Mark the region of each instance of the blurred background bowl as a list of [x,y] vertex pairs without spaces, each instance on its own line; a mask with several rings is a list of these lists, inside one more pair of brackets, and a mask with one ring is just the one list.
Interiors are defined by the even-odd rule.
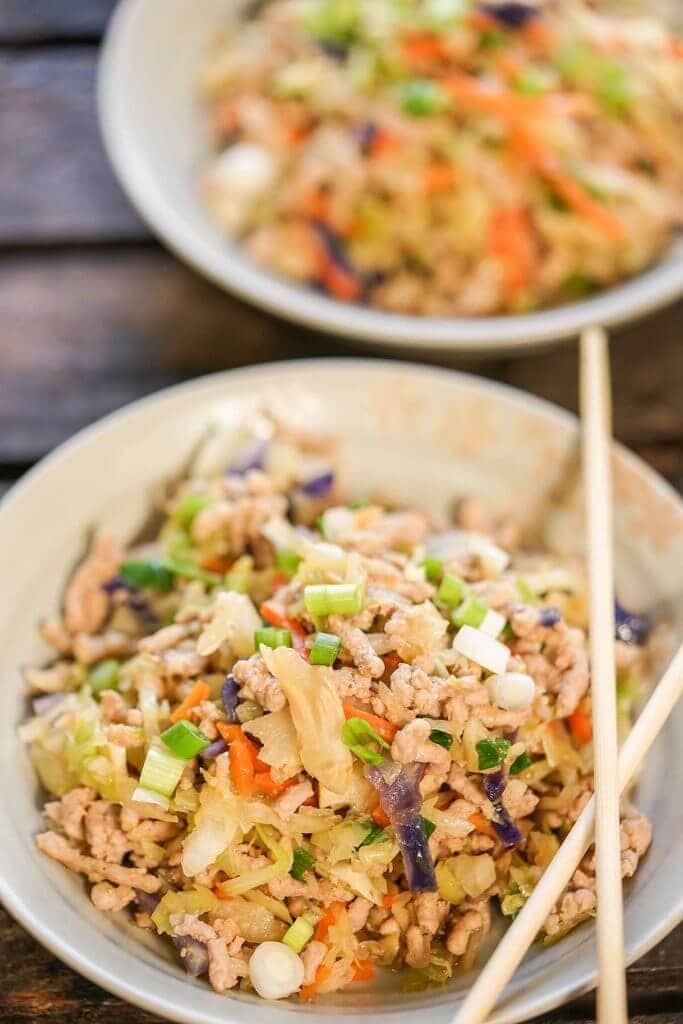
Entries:
[[[96,524],[123,539],[132,537],[147,517],[150,499],[161,481],[175,475],[211,425],[233,430],[264,407],[293,427],[331,435],[339,441],[341,482],[352,496],[384,495],[403,504],[415,503],[443,513],[464,493],[481,497],[495,515],[513,516],[528,533],[550,533],[565,548],[581,544],[581,506],[577,469],[578,428],[574,417],[525,393],[473,377],[407,363],[347,359],[288,362],[223,373],[169,389],[121,410],[83,432],[42,461],[0,504],[0,561],[11,584],[11,598],[0,603],[0,777],[11,782],[0,789],[0,898],[25,928],[63,960],[95,982],[158,1015],[193,1024],[290,1024],[295,1019],[340,1024],[410,1024],[417,1014],[429,1014],[430,1024],[448,1024],[474,973],[458,971],[445,988],[419,994],[401,993],[398,976],[383,971],[383,987],[355,986],[311,1006],[297,1003],[267,1004],[249,994],[217,995],[206,983],[189,980],[170,944],[132,925],[126,913],[103,915],[90,902],[83,880],[39,854],[33,838],[43,826],[37,782],[16,730],[27,710],[20,670],[49,656],[37,634],[38,621],[59,608],[64,582],[83,550],[86,533]],[[622,448],[614,447],[615,532],[618,594],[624,604],[683,629],[683,502],[663,480]],[[629,962],[645,952],[677,924],[683,915],[683,875],[680,869],[683,838],[683,707],[678,708],[657,740],[639,780],[637,804],[654,823],[654,840],[635,877],[626,884],[625,945]],[[553,946],[534,945],[517,972],[490,1024],[512,1024],[545,1012],[596,984],[594,928],[587,923]],[[483,963],[500,933],[499,920],[477,956]]]
[[211,150],[208,128],[197,94],[198,73],[205,44],[243,0],[122,0],[112,19],[102,53],[98,86],[99,115],[107,151],[122,185],[146,223],[181,258],[226,290],[285,318],[323,330],[370,343],[434,350],[511,351],[572,336],[591,323],[618,324],[657,308],[683,294],[683,240],[658,264],[627,282],[573,304],[522,315],[469,318],[443,318],[400,315],[360,306],[344,304],[270,274],[243,257],[238,246],[221,235],[198,199],[197,176]]

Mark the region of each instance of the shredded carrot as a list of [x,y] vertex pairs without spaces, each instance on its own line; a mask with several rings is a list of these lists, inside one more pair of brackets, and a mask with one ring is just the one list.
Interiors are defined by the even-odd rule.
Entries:
[[480,812],[474,812],[468,819],[471,824],[473,824],[478,831],[494,839],[497,839],[497,835],[490,821]]
[[555,35],[548,25],[543,23],[538,19],[531,19],[521,30],[522,37],[527,44],[544,53],[548,53],[553,47],[555,43]]
[[344,904],[340,902],[333,902],[327,909],[317,925],[314,934],[315,941],[324,942],[327,940],[330,927],[336,924],[341,914],[344,910]]
[[280,628],[289,629],[292,636],[292,642],[295,649],[300,653],[304,650],[304,642],[307,636],[306,630],[298,620],[287,616],[283,607],[278,603],[269,599],[260,606],[259,612],[263,619],[273,626]]
[[386,910],[392,907],[394,903],[398,900],[401,894],[397,892],[385,895],[382,900],[382,905]]
[[507,90],[485,87],[474,77],[463,73],[451,72],[442,81],[442,85],[456,103],[467,111],[495,116],[508,121],[517,122],[533,117],[585,116],[594,112],[595,107],[592,99],[581,94],[547,94],[533,96],[513,93]]
[[260,760],[259,755],[259,749],[251,738],[246,735],[240,725],[229,723],[218,722],[215,726],[226,743],[231,744],[235,742],[242,744],[246,747],[253,765],[255,771],[270,771],[270,766]]
[[581,184],[562,170],[556,158],[544,152],[542,148],[531,135],[517,124],[510,133],[510,142],[513,150],[547,180],[562,199],[576,212],[590,222],[612,241],[623,241],[625,235],[623,225],[587,192]]
[[227,895],[221,890],[220,886],[217,885],[211,890],[213,895],[219,900],[225,901],[234,898]]
[[234,560],[218,556],[217,556],[216,557],[208,558],[201,563],[201,568],[209,572],[212,572],[218,574],[224,574],[228,572],[232,566]]
[[482,32],[497,30],[499,25],[495,18],[483,11],[475,10],[469,13],[466,20],[469,27]]
[[327,979],[330,975],[332,970],[332,966],[323,963],[318,968],[313,982],[302,987],[300,991],[300,1000],[305,1001],[312,999],[320,987]]
[[273,779],[270,768],[266,771],[257,771],[254,776],[254,789],[258,792],[264,795],[273,797],[281,794],[297,782],[296,778],[292,778],[279,783]]
[[385,673],[392,674],[400,663],[400,658],[396,652],[391,652],[381,657],[385,666]]
[[206,682],[202,681],[197,681],[177,709],[171,714],[170,719],[173,724],[187,717],[187,713],[194,707],[203,701],[209,699],[211,692],[210,688]]
[[372,142],[370,150],[372,159],[380,159],[394,153],[399,149],[400,143],[398,137],[385,130],[379,130],[376,134]]
[[513,55],[502,49],[494,54],[493,61],[497,70],[501,76],[511,83],[517,82],[523,73],[523,64]]
[[248,743],[241,740],[233,740],[229,747],[230,771],[231,779],[237,794],[242,797],[247,797],[253,795],[255,778],[254,761]]
[[430,63],[444,59],[447,55],[447,51],[444,45],[443,39],[438,36],[427,33],[407,35],[403,41],[403,54],[411,64],[419,64]]
[[375,964],[370,960],[359,960],[354,963],[354,972],[352,980],[355,982],[371,981],[375,975]]
[[388,816],[382,808],[378,806],[372,813],[371,817],[374,822],[381,827],[386,827],[390,825],[390,820]]
[[583,745],[589,743],[593,737],[593,728],[591,718],[583,711],[578,709],[568,717],[568,721],[572,734],[579,743]]
[[454,187],[456,180],[455,174],[453,168],[447,164],[433,164],[426,169],[423,175],[423,191],[428,195],[432,195],[440,193],[448,192]]
[[358,717],[362,719],[373,727],[378,734],[387,742],[392,742],[398,730],[398,728],[387,720],[358,708],[343,700],[343,708],[346,718]]
[[320,274],[320,281],[324,288],[332,295],[341,301],[352,302],[359,297],[361,289],[360,281],[355,275],[349,272],[325,255],[323,259]]
[[506,292],[511,296],[515,296],[529,285],[536,262],[536,250],[530,221],[526,210],[512,207],[496,211],[491,220],[488,236],[488,247],[493,257],[499,261],[503,269]]
[[674,36],[669,37],[669,55],[675,59],[683,59],[683,41]]

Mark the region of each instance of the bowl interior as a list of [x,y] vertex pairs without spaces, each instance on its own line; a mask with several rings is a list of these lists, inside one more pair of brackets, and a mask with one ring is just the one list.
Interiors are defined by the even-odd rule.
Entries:
[[[471,318],[445,318],[406,316],[343,304],[272,275],[243,259],[238,248],[216,230],[197,198],[196,175],[210,149],[205,119],[198,101],[197,82],[202,53],[211,37],[244,5],[244,0],[165,0],[162,19],[156,0],[122,0],[112,21],[102,58],[99,79],[99,110],[104,139],[116,172],[141,215],[177,254],[220,285],[287,318],[365,341],[432,348],[513,349],[570,336],[592,323],[614,324],[674,299],[683,289],[683,243],[677,244],[663,261],[633,280],[590,298],[559,308],[523,315]],[[668,0],[657,0],[666,17]]]
[[[495,384],[423,367],[356,361],[316,361],[277,365],[219,375],[175,388],[130,407],[87,430],[47,459],[0,504],[0,562],[5,568],[5,598],[0,607],[0,766],[5,783],[0,794],[0,894],[16,917],[59,956],[98,983],[168,1018],[202,1023],[276,1021],[294,1012],[314,1012],[337,1022],[358,1012],[384,1023],[426,1006],[444,1024],[471,978],[460,974],[446,991],[407,997],[385,978],[384,991],[359,989],[330,997],[312,1011],[291,1005],[266,1006],[247,996],[226,999],[187,979],[167,947],[127,924],[124,915],[104,917],[92,907],[80,881],[36,853],[32,837],[41,827],[40,796],[15,728],[26,712],[20,677],[21,667],[47,654],[34,634],[37,621],[57,608],[64,579],[83,548],[88,528],[102,523],[126,539],[143,520],[151,486],[175,472],[211,423],[233,428],[255,411],[266,406],[293,424],[332,434],[340,440],[343,472],[349,491],[359,497],[373,492],[442,509],[463,493],[480,494],[495,511],[516,515],[530,533],[542,522],[560,544],[575,544],[580,532],[580,501],[575,479],[577,428],[572,418],[548,405]],[[678,590],[683,564],[683,506],[671,490],[633,457],[618,449],[614,455],[619,591],[624,601],[639,609],[655,608],[680,629],[683,609]],[[674,714],[645,766],[637,802],[655,821],[654,845],[627,892],[626,923],[628,955],[639,955],[676,923],[683,911],[680,861],[683,809],[677,795],[683,782],[683,767],[677,752],[683,743],[683,714]],[[510,986],[505,1001],[493,1020],[509,1022],[529,1017],[585,988],[594,981],[592,928],[584,926],[555,947],[532,949]],[[556,504],[552,516],[542,514],[550,494]],[[658,784],[665,769],[669,785]]]

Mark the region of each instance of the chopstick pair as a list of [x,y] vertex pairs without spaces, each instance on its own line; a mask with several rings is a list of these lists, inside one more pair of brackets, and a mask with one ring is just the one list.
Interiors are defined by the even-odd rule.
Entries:
[[590,599],[590,644],[595,764],[595,793],[575,823],[522,909],[489,959],[454,1018],[452,1024],[480,1024],[485,1020],[590,846],[595,829],[597,894],[598,898],[597,933],[599,980],[596,1017],[601,1024],[627,1024],[623,931],[619,800],[683,692],[683,644],[679,649],[619,752],[617,743],[614,644],[614,581],[612,552],[611,475],[610,470],[611,410],[607,338],[602,329],[592,328],[582,334],[580,349],[580,387],[582,427],[582,461],[587,529]]

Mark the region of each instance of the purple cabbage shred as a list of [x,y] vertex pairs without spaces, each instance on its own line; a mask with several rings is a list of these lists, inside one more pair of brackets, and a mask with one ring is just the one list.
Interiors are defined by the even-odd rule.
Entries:
[[483,786],[487,797],[494,806],[494,816],[491,823],[504,847],[513,847],[524,840],[522,834],[512,819],[502,803],[502,796],[507,784],[507,773],[502,769],[483,776]]
[[494,804],[499,803],[507,783],[506,775],[504,771],[500,770],[483,776],[483,785],[487,798]]
[[258,440],[245,445],[237,454],[228,468],[228,474],[237,475],[244,475],[251,470],[263,469],[265,465],[265,461],[267,453],[267,443],[263,440]]
[[189,976],[198,977],[208,972],[209,963],[207,945],[189,936],[181,936],[173,935],[172,940],[179,953],[183,965]]
[[320,47],[325,54],[333,59],[341,62],[345,61],[348,55],[348,47],[340,43],[329,40],[321,39],[319,42]]
[[491,2],[479,4],[481,10],[507,28],[516,29],[521,29],[541,15],[536,6],[516,0],[509,0],[509,2]]
[[421,803],[419,785],[424,773],[425,765],[413,763],[401,766],[387,760],[378,766],[366,766],[365,775],[378,792],[381,806],[391,821],[402,855],[407,882],[411,892],[435,892],[437,887],[433,862],[420,813]]
[[221,694],[222,703],[229,722],[234,723],[238,722],[236,711],[238,703],[239,691],[238,685],[232,675],[228,675],[222,687]]
[[318,498],[323,497],[329,492],[334,483],[334,472],[331,470],[327,470],[298,485],[300,490],[309,496]]
[[141,624],[153,630],[159,627],[160,620],[147,600],[137,588],[120,576],[116,576],[102,585],[102,589],[110,596],[123,592],[125,596],[124,603],[136,616]]
[[216,758],[227,751],[228,747],[226,743],[223,739],[218,739],[200,751],[199,756],[203,762],[207,762]]
[[615,600],[615,634],[616,638],[627,644],[642,645],[646,643],[652,626],[646,617],[625,609],[619,602]]
[[147,913],[151,915],[156,909],[162,897],[160,893],[148,893],[138,889],[135,892],[135,901],[140,911]]
[[355,128],[354,133],[362,153],[366,155],[370,152],[377,137],[378,133],[378,127],[372,122],[364,122]]
[[561,612],[556,608],[550,607],[548,608],[543,608],[539,610],[539,624],[544,627],[551,627],[556,625],[560,622],[562,617]]

